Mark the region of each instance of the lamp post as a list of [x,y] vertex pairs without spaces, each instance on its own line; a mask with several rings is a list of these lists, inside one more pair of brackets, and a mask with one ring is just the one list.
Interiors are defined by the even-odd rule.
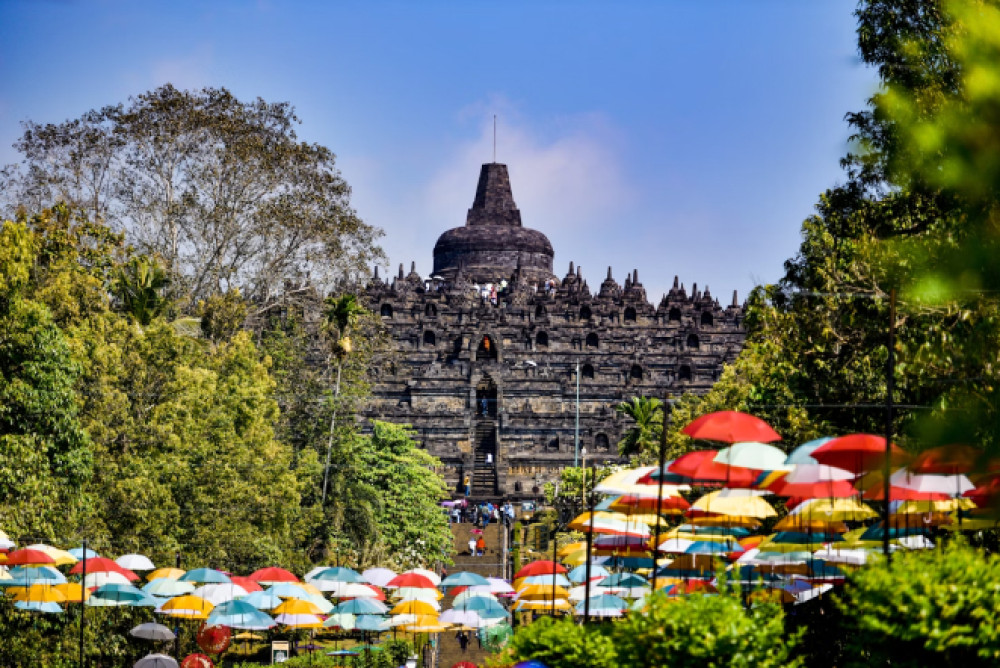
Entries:
[[576,391],[575,414],[575,430],[574,453],[574,467],[578,467],[579,451],[579,411],[580,389],[580,365],[577,361],[576,368]]

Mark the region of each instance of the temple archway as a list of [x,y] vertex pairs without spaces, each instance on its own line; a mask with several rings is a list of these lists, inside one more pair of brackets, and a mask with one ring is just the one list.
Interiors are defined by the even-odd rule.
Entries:
[[480,340],[477,348],[476,359],[480,361],[496,361],[498,357],[497,347],[494,340],[488,335],[483,335]]

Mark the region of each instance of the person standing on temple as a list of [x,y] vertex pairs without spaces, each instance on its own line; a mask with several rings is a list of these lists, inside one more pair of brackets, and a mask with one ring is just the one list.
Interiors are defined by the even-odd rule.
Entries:
[[471,480],[469,474],[466,474],[463,481],[464,491],[466,497],[469,497],[471,494]]

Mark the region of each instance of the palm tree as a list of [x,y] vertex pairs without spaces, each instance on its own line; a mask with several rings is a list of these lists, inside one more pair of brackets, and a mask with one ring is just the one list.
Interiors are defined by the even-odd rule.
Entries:
[[614,409],[620,414],[630,417],[635,422],[625,433],[618,445],[620,455],[625,456],[656,452],[663,430],[663,403],[659,398],[639,396],[634,398],[629,402],[621,402]]
[[334,402],[324,470],[321,505],[325,505],[329,479],[329,471],[340,390],[342,365],[347,356],[353,351],[350,336],[351,330],[358,318],[365,310],[358,302],[356,295],[348,293],[336,298],[328,298],[325,314],[325,328],[331,339],[331,352],[337,363],[337,373],[334,394]]
[[133,258],[118,270],[115,277],[115,291],[121,300],[124,310],[136,320],[143,327],[148,326],[153,319],[164,312],[168,303],[162,292],[169,282],[166,272],[158,261],[145,256]]

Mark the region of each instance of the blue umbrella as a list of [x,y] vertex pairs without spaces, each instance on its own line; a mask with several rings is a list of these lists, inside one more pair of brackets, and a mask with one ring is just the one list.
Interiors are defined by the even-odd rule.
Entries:
[[272,586],[265,591],[275,596],[283,598],[304,598],[310,594],[300,586],[292,583],[279,583]]
[[725,542],[707,541],[695,541],[685,549],[685,554],[719,554],[743,550],[733,538],[728,538]]
[[267,591],[256,591],[238,599],[251,605],[260,610],[270,610],[280,605],[282,602],[281,598]]
[[[34,584],[61,584],[67,582],[66,577],[58,570],[54,567],[50,566],[38,566],[34,567],[24,566],[16,566],[9,569],[9,573],[14,580],[22,579]],[[11,586],[11,582],[9,581],[0,581],[7,586]]]
[[[607,594],[589,597],[589,614],[598,617],[612,617],[621,616],[627,605],[626,601],[618,596]],[[575,608],[576,614],[581,615],[585,614],[587,607],[586,603],[582,601]]]
[[[82,560],[84,553],[84,549],[85,548],[81,547],[69,549],[68,553],[78,560]],[[90,559],[99,557],[99,554],[90,548],[86,548],[86,553],[87,559]]]
[[226,574],[214,569],[204,567],[191,570],[182,575],[178,580],[185,582],[212,583],[231,583],[231,579]]
[[772,536],[769,542],[774,543],[805,544],[819,544],[833,542],[843,542],[844,539],[842,535],[834,533],[821,533],[801,532],[783,531],[777,533]]
[[366,614],[356,616],[355,621],[355,629],[363,631],[374,631],[378,632],[387,630],[391,621],[386,617],[378,615],[372,615]]
[[63,612],[63,608],[58,603],[54,602],[26,601],[16,601],[14,606],[18,609],[38,612],[59,614]]
[[193,592],[195,588],[194,584],[190,582],[182,582],[178,580],[166,578],[156,578],[145,585],[142,590],[148,594],[159,596],[170,597],[186,594]]
[[509,616],[509,612],[495,600],[491,598],[477,596],[465,600],[460,603],[453,606],[454,610],[466,610],[476,612],[481,617],[485,619],[492,619],[504,616]]
[[715,526],[709,527],[696,525],[684,524],[677,527],[675,531],[693,534],[709,534],[719,536],[732,536],[740,538],[748,536],[752,533],[749,529],[742,527],[719,527]]
[[648,586],[649,584],[644,578],[639,575],[628,573],[622,574],[615,574],[604,578],[598,582],[598,586],[607,587],[628,587],[626,588]]
[[389,609],[379,601],[366,598],[358,598],[345,601],[337,605],[334,609],[334,614],[341,614],[346,613],[358,615],[385,614]]
[[809,465],[816,465],[820,463],[811,456],[813,451],[833,439],[832,437],[824,437],[810,441],[799,446],[792,451],[786,459],[785,465],[798,465],[802,464]]
[[[569,580],[575,583],[581,583],[585,581],[587,568],[585,564],[573,568],[568,574]],[[602,566],[592,564],[590,569],[591,573],[591,578],[604,577],[610,575],[610,572]]]

